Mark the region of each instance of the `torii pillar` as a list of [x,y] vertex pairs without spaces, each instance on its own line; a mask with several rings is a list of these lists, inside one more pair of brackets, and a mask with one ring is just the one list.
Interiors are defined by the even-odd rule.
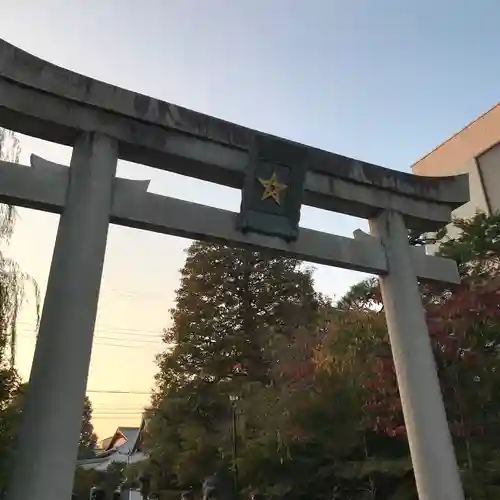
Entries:
[[117,159],[116,143],[104,135],[83,133],[74,146],[70,167],[65,208],[60,218],[28,389],[15,467],[8,494],[9,500],[70,499],[81,425],[81,418],[86,387],[107,237]]
[[463,493],[452,441],[446,415],[435,362],[418,284],[410,254],[407,229],[401,214],[393,211],[386,211],[370,221],[372,233],[380,239],[386,251],[389,273],[379,277],[380,285],[404,417],[418,494],[420,500],[463,500]]

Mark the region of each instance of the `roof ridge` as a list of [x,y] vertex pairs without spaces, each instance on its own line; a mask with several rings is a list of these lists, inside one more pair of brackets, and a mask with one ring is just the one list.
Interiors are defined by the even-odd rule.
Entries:
[[412,167],[429,156],[437,150],[444,146],[447,143],[464,131],[470,127],[475,123],[488,114],[496,108],[500,106],[500,102],[498,102],[486,111],[480,114],[466,125],[440,143],[427,153],[412,163]]

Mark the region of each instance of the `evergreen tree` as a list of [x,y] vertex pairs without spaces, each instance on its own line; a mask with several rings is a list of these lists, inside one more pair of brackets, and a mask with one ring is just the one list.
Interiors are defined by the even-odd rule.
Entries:
[[84,408],[82,416],[82,422],[80,436],[78,458],[81,459],[92,458],[95,454],[95,449],[97,442],[97,435],[95,434],[92,422],[92,405],[88,396],[85,396]]
[[162,390],[173,383],[181,385],[194,379],[217,382],[244,374],[248,380],[268,383],[273,341],[279,338],[291,338],[298,328],[311,324],[318,309],[319,299],[314,291],[311,271],[300,269],[300,262],[290,258],[276,258],[261,253],[209,243],[195,242],[189,247],[185,266],[181,272],[181,285],[177,293],[176,307],[171,311],[173,324],[165,333],[165,343],[175,343],[174,351],[166,350],[159,358],[158,386]]
[[[244,249],[236,249],[212,243],[194,242],[187,251],[186,263],[181,272],[181,284],[177,292],[176,306],[172,311],[172,325],[165,333],[165,343],[174,345],[158,357],[157,391],[153,401],[156,411],[151,423],[152,463],[156,464],[155,479],[166,487],[169,481],[174,481],[179,486],[199,481],[219,467],[228,467],[232,459],[230,394],[245,400],[254,390],[276,383],[275,368],[279,364],[283,345],[291,345],[297,332],[314,324],[322,300],[314,291],[311,270],[303,269],[296,259],[278,257]],[[154,444],[161,442],[161,447]]]

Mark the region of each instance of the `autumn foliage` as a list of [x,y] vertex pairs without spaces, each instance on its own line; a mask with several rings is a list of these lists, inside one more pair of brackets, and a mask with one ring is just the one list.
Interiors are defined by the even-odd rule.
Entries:
[[[172,324],[164,340],[178,339],[176,348],[159,356],[158,388],[153,401],[155,411],[150,438],[151,454],[150,466],[156,487],[168,489],[199,485],[204,475],[215,469],[238,470],[238,491],[261,491],[269,498],[284,499],[416,500],[416,495],[399,394],[379,288],[376,280],[363,281],[353,288],[334,306],[313,291],[311,275],[296,261],[197,243],[190,248]],[[451,288],[421,282],[422,298],[449,422],[466,491],[473,500],[500,498],[500,427],[498,395],[500,391],[500,216],[479,214],[470,220],[456,220],[460,235],[452,240],[439,233],[440,254],[457,260],[463,283]],[[231,407],[236,413],[236,449],[231,429]],[[423,242],[422,238],[411,235],[410,242]]]

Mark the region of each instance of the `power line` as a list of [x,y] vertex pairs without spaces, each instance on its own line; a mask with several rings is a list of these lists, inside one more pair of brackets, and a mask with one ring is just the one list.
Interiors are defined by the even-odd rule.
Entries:
[[[102,342],[98,340],[93,342],[95,346],[104,347],[122,348],[139,349],[144,349],[153,347],[160,350],[161,346],[154,344],[150,342],[142,343],[139,342],[135,344],[119,344],[106,342]],[[114,340],[121,341],[121,339],[112,339]],[[27,337],[20,337],[23,338]]]
[[118,412],[109,411],[93,412],[92,415],[114,415],[118,416],[125,415],[136,415],[144,413],[144,410],[141,411],[139,410],[135,411],[116,411]]
[[[115,332],[121,335],[130,335],[137,336],[137,335],[156,338],[160,340],[163,339],[163,333],[157,330],[134,328],[130,328],[114,327],[110,325],[103,325],[94,329],[94,333],[101,332],[111,333]],[[37,326],[35,322],[22,321],[18,321],[17,324],[23,326],[33,328],[33,330],[36,330]]]
[[[121,297],[134,299],[149,300],[152,302],[157,302],[159,301],[169,303],[168,298],[158,297],[158,295],[150,292],[139,291],[133,290],[122,290],[118,288],[101,288],[99,295],[99,299],[106,298],[111,298],[108,296],[113,295]],[[49,280],[44,280],[39,283],[40,289],[42,290],[46,289]]]
[[95,413],[95,411],[99,412],[114,411],[126,411],[124,412],[133,411],[143,411],[148,408],[148,405],[141,404],[141,405],[121,407],[117,406],[100,407],[96,407],[92,404],[92,409]]
[[100,295],[99,300],[132,300],[144,302],[160,302],[164,303],[168,302],[165,298],[151,295],[146,295],[130,293],[109,293],[109,291],[105,291]]
[[[94,345],[105,346],[119,347],[138,348],[154,347],[156,350],[161,349],[161,346],[156,343],[152,342],[147,342],[135,341],[135,343],[130,344],[122,343],[127,341],[130,339],[108,338],[98,338],[93,342]],[[107,340],[111,340],[116,342],[120,342],[120,344],[107,342]]]
[[[157,349],[162,350],[171,344],[164,344],[158,336],[158,340],[135,338],[119,336],[112,336],[94,335],[94,344],[97,345],[117,347],[127,347],[131,348],[144,347],[154,347]],[[24,332],[19,335],[20,338],[27,340],[32,340],[32,336]],[[120,342],[120,344],[105,342],[110,341]]]
[[[97,416],[96,415],[95,420],[115,420],[113,421],[121,420],[115,416]],[[135,416],[124,416],[127,417],[127,420],[140,420],[139,418],[135,418]],[[94,416],[93,419],[94,421]]]
[[[149,335],[150,338],[147,338],[147,334],[145,335],[138,329],[136,334],[116,332],[116,336],[96,335],[94,337],[94,344],[97,345],[113,347],[121,347],[132,348],[153,346],[161,350],[165,348],[171,347],[175,344],[164,342],[161,336],[157,335]],[[32,339],[31,335],[23,331],[19,336],[27,340],[31,340]],[[124,342],[129,342],[129,344],[125,344],[123,343],[117,344],[106,342],[101,342],[101,340],[107,341]],[[113,334],[113,331],[106,331],[109,333]],[[140,336],[142,338],[132,338]],[[35,325],[32,326],[35,330]]]
[[[111,343],[101,342],[98,341],[93,343],[96,345],[101,346],[113,347],[126,348],[135,348],[133,349],[152,347],[151,345],[140,345],[140,343],[135,345],[114,344]],[[120,339],[115,339],[118,340]]]
[[102,336],[98,335],[94,337],[95,339],[110,340],[122,340],[130,342],[148,343],[151,344],[157,345],[161,342],[159,338],[158,340],[144,339],[136,338],[136,339],[128,337],[124,337],[114,336],[116,337]]
[[105,330],[107,331],[111,330],[126,333],[128,332],[134,334],[141,334],[152,335],[160,337],[164,337],[163,336],[162,330],[155,330],[138,328],[122,327],[116,327],[109,325],[103,324],[95,329],[95,331],[101,331]]
[[90,393],[97,393],[118,394],[124,394],[143,395],[151,395],[151,392],[141,391],[133,391],[113,390],[92,390],[90,389],[85,392]]
[[137,415],[141,415],[145,413],[146,411],[144,408],[143,410],[120,412],[111,412],[113,411],[105,412],[94,412],[92,413],[92,417],[97,416],[122,416]]

